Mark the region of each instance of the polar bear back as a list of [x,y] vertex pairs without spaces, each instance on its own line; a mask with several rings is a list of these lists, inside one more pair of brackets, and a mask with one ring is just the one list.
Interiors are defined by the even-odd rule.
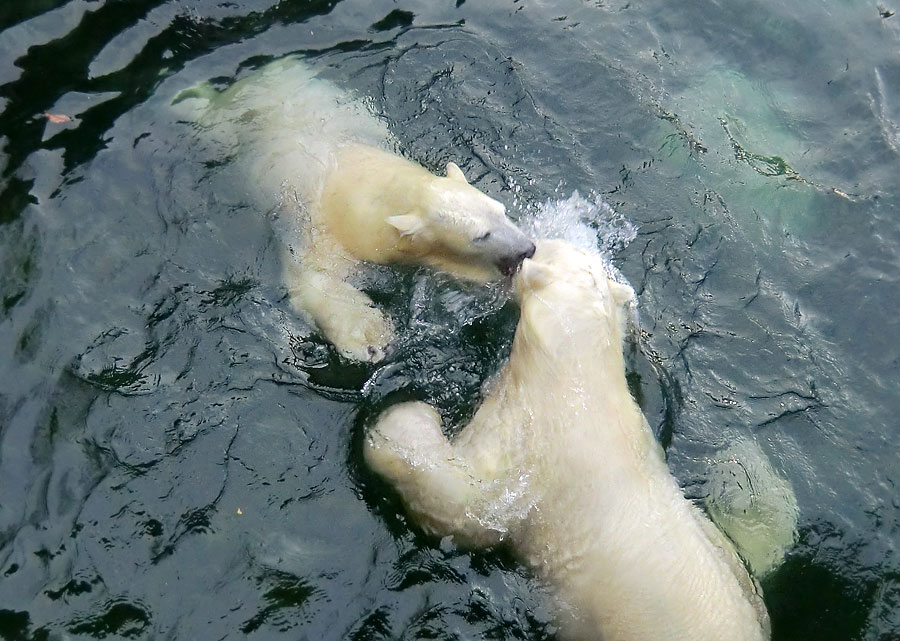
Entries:
[[[597,639],[597,630],[603,630],[603,640],[764,640],[768,617],[754,585],[732,547],[707,518],[685,498],[668,469],[659,446],[624,383],[624,363],[614,356],[606,359],[593,352],[568,364],[585,375],[605,363],[621,369],[621,383],[602,373],[584,379],[590,383],[581,387],[577,378],[560,377],[561,344],[554,343],[554,353],[532,358],[543,349],[535,340],[526,342],[528,356],[516,348],[524,344],[520,333],[503,378],[455,443],[454,457],[467,461],[493,484],[515,491],[523,477],[528,477],[525,492],[532,509],[521,523],[508,525],[507,539],[520,557],[546,581],[561,604],[566,637],[581,640]],[[543,379],[540,361],[558,375]],[[575,336],[563,333],[563,345]],[[516,372],[521,363],[529,373]]]
[[532,483],[543,495],[525,523],[511,535],[513,544],[553,587],[560,600],[574,608],[570,623],[574,637],[622,640],[757,640],[767,637],[768,619],[758,593],[731,545],[696,507],[686,500],[666,465],[661,450],[627,387],[622,349],[626,315],[623,306],[634,296],[629,287],[615,280],[601,258],[561,242],[543,242],[516,280],[516,294],[523,309],[508,367],[507,394],[517,397],[527,418],[521,438],[532,460],[522,461],[533,473]]

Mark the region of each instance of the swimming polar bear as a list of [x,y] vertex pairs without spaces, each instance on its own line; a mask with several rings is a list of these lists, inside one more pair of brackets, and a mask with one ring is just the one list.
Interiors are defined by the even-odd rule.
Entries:
[[483,282],[511,276],[522,260],[534,254],[534,244],[506,218],[504,206],[470,185],[456,164],[448,162],[445,177],[438,177],[410,161],[376,148],[355,144],[344,147],[336,155],[318,199],[309,205],[312,225],[319,233],[300,263],[289,263],[291,301],[297,309],[308,311],[316,324],[346,357],[361,360],[380,361],[391,335],[390,325],[365,294],[345,282],[356,260],[380,263],[414,263],[427,265],[467,279]]
[[445,176],[438,176],[388,150],[395,145],[386,127],[359,101],[313,73],[301,60],[291,57],[271,63],[221,91],[206,85],[181,92],[174,104],[200,103],[191,116],[207,139],[224,141],[227,155],[242,157],[243,180],[260,208],[287,212],[289,243],[283,261],[290,302],[296,311],[308,316],[340,353],[349,359],[374,362],[382,359],[393,334],[391,324],[368,296],[347,281],[360,262],[424,264],[464,278],[483,282],[510,276],[522,260],[534,253],[534,244],[507,219],[504,206],[468,183],[457,164],[447,163]]
[[395,486],[412,516],[425,531],[472,547],[505,541],[542,578],[561,607],[561,632],[567,639],[615,641],[761,641],[769,637],[769,619],[758,589],[730,543],[700,510],[687,500],[667,468],[661,449],[626,384],[623,348],[628,306],[635,297],[631,287],[612,278],[602,259],[561,241],[539,241],[536,255],[523,263],[513,285],[522,311],[508,362],[471,422],[451,441],[444,437],[438,412],[421,402],[402,403],[387,410],[367,433],[363,448],[368,466]]

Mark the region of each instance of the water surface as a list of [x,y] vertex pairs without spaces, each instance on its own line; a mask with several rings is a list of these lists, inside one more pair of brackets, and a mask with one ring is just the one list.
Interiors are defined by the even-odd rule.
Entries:
[[[633,242],[609,247],[615,264],[638,292],[642,340],[630,358],[632,384],[687,494],[699,496],[717,453],[742,438],[754,441],[793,487],[800,508],[799,541],[763,586],[778,641],[900,639],[900,465],[897,457],[900,357],[900,225],[897,221],[900,166],[900,5],[854,0],[845,2],[475,1],[25,0],[0,7],[0,636],[11,638],[553,639],[555,628],[534,580],[501,551],[471,553],[421,535],[406,521],[396,497],[364,469],[358,450],[367,420],[388,403],[415,396],[437,404],[450,423],[471,415],[481,387],[508,351],[517,314],[500,290],[469,287],[423,269],[375,269],[362,275],[374,297],[392,313],[403,340],[394,357],[375,368],[344,363],[285,303],[276,229],[234,177],[240,152],[219,141],[203,144],[169,106],[177,92],[205,80],[223,86],[273,59],[294,52],[385,120],[404,154],[434,170],[455,160],[472,181],[523,219],[577,193],[609,204],[638,230]],[[45,113],[70,115],[70,122],[50,123]]]

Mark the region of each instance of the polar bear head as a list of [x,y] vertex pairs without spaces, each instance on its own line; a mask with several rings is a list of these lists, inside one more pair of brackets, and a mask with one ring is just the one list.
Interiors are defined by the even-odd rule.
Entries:
[[592,353],[588,346],[598,341],[617,350],[621,348],[635,295],[630,286],[616,279],[611,268],[600,255],[588,253],[562,240],[540,240],[533,256],[525,260],[514,280],[514,292],[521,309],[519,330],[543,346],[544,351],[552,351],[566,344],[583,347],[586,353]]
[[387,220],[411,246],[410,251],[431,266],[475,280],[484,281],[496,279],[501,275],[512,276],[523,260],[533,255],[535,247],[529,238],[508,220],[504,205],[470,185],[457,165],[451,162],[447,166],[446,177],[434,176],[423,192],[420,207],[415,213],[393,216]]

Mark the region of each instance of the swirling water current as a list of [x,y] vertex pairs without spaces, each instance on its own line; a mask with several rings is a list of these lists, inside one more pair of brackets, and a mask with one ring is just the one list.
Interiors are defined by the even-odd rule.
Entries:
[[797,495],[799,534],[780,566],[762,580],[776,641],[888,641],[900,638],[900,466],[898,462],[900,350],[900,6],[894,2],[733,2],[462,0],[21,0],[0,5],[0,637],[7,639],[283,639],[552,639],[556,630],[537,583],[501,550],[470,552],[421,535],[405,518],[396,496],[366,470],[359,453],[362,434],[375,413],[396,400],[422,398],[438,406],[451,428],[466,419],[509,348],[517,315],[501,287],[472,287],[426,270],[374,267],[358,277],[398,325],[399,346],[387,361],[372,368],[344,362],[288,307],[281,275],[278,229],[234,177],[243,151],[226,140],[205,141],[170,106],[177,93],[204,81],[221,88],[282,55],[301,55],[318,75],[360,99],[387,125],[401,153],[436,171],[452,159],[478,187],[507,204],[511,217],[585,244],[597,237],[638,296],[641,341],[629,351],[629,381],[688,496],[701,496],[718,455],[737,442],[754,442]]

